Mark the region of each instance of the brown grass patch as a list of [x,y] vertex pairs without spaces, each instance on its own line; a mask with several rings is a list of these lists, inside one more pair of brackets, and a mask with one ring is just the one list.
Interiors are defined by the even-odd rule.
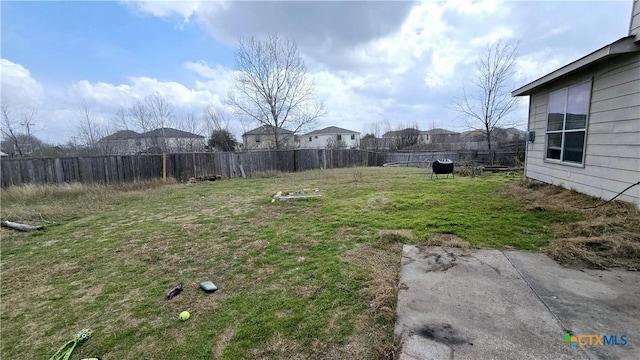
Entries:
[[393,243],[384,247],[374,246],[370,244],[358,244],[351,250],[343,254],[343,258],[350,262],[355,264],[362,268],[367,272],[371,274],[363,289],[369,300],[370,310],[382,316],[390,322],[394,321],[397,298],[397,285],[399,280],[400,266],[400,259],[402,248],[402,244],[398,243]]
[[470,245],[469,243],[457,236],[452,234],[435,234],[427,240],[426,244],[430,246],[437,246],[466,249],[469,249]]
[[551,257],[562,264],[577,267],[585,267],[602,269],[611,268],[623,268],[631,270],[640,270],[640,211],[631,204],[619,201],[614,201],[602,206],[596,206],[602,203],[600,199],[556,186],[546,184],[531,180],[526,180],[520,183],[509,184],[504,189],[504,193],[511,196],[525,205],[528,210],[537,212],[550,211],[576,212],[583,216],[583,220],[569,224],[558,225],[554,227],[554,237],[545,250]]
[[215,346],[213,350],[214,356],[216,359],[221,357],[224,351],[231,340],[235,335],[237,331],[237,326],[231,326],[226,328],[216,340],[215,342]]
[[392,201],[392,199],[383,195],[377,195],[375,196],[370,198],[366,200],[366,203],[365,203],[367,207],[373,210],[383,210],[387,208],[388,208]]
[[408,229],[398,229],[394,230],[380,230],[378,233],[378,238],[374,245],[379,247],[398,243],[405,243],[416,239],[416,237],[412,230]]
[[253,358],[258,359],[306,359],[302,354],[302,347],[294,341],[283,337],[280,333],[276,333],[270,340],[265,348],[253,351]]

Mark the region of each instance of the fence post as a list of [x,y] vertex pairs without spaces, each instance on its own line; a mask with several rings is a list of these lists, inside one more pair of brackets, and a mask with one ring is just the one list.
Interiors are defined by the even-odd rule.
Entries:
[[166,182],[167,168],[167,154],[168,153],[164,152],[162,154],[162,176],[163,182]]

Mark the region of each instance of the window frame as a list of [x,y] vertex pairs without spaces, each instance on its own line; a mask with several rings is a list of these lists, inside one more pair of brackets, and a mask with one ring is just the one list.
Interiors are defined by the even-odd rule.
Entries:
[[[543,162],[585,168],[587,137],[591,106],[591,100],[593,89],[593,79],[591,78],[556,90],[548,93],[547,98],[547,109],[545,123],[545,139],[543,153]],[[574,129],[566,129],[567,125],[567,113],[569,105],[569,89],[577,87],[585,84],[589,82],[589,91],[584,128]],[[551,96],[560,92],[565,92],[562,126],[561,130],[549,130],[549,119],[551,100]],[[581,162],[576,162],[564,160],[566,148],[566,133],[584,133],[582,148],[582,157]],[[560,154],[558,159],[548,157],[549,145],[549,134],[561,134]]]
[[261,136],[262,135],[259,134],[255,135],[255,141],[256,143],[260,143],[261,141]]

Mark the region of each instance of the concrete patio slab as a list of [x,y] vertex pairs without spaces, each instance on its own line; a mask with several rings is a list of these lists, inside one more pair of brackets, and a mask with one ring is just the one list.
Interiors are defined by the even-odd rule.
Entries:
[[592,359],[640,359],[640,273],[628,271],[579,270],[564,268],[544,254],[524,252],[504,251],[505,255],[519,272],[541,300],[558,319],[564,328],[572,334],[616,335],[616,341],[621,343],[620,336],[625,335],[628,342],[623,346],[589,346],[583,348]]
[[[542,254],[511,252],[505,253],[495,250],[471,250],[405,245],[403,251],[395,333],[404,341],[401,359],[572,359],[640,359],[637,352],[640,332],[637,322],[640,317],[637,282],[640,274],[611,272],[596,277],[616,284],[597,287],[598,280],[585,283],[590,273],[562,268]],[[563,344],[565,328],[574,331],[602,331],[607,334],[622,334],[625,330],[629,343],[624,346],[604,346],[600,348],[577,346],[573,349]],[[572,283],[576,293],[594,291],[601,295],[590,297],[595,310],[604,309],[602,302],[610,301],[613,286],[617,294],[608,311],[589,311],[589,317],[579,310],[565,312],[564,308],[582,300],[571,296]],[[554,287],[553,282],[568,284],[563,294]],[[548,297],[565,306],[549,304],[542,301]],[[610,324],[603,327],[588,327],[590,323]],[[606,321],[598,321],[598,316],[607,317]],[[591,290],[580,290],[584,284]],[[625,323],[618,328],[612,326]]]

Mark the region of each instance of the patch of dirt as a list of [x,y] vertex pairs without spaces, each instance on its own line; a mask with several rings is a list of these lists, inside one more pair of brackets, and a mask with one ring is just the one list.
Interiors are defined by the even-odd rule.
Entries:
[[599,207],[603,200],[560,187],[529,180],[518,183],[508,184],[502,192],[512,197],[525,206],[529,211],[538,212],[549,211],[576,212],[583,216],[583,220],[573,223],[554,226],[554,237],[545,249],[550,256],[563,265],[579,268],[595,268],[599,269],[620,268],[631,270],[640,270],[640,211],[632,204],[619,201],[614,201]]

